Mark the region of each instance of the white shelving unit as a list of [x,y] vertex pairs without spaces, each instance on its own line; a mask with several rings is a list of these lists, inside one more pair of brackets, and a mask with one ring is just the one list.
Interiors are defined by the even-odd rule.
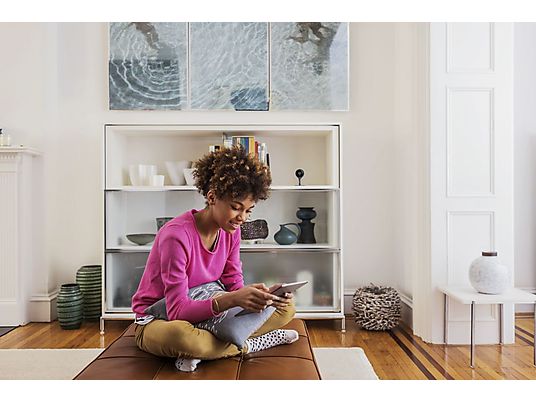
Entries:
[[[265,282],[269,287],[272,283],[296,281],[303,275],[312,278],[311,283],[296,292],[297,319],[340,319],[344,331],[342,246],[340,129],[338,125],[105,125],[104,172],[104,233],[103,307],[100,332],[104,332],[104,319],[134,319],[131,307],[131,297],[136,290],[152,245],[138,246],[126,240],[126,233],[157,233],[156,217],[173,217],[193,208],[200,209],[204,208],[204,199],[193,186],[171,186],[164,161],[196,160],[208,151],[209,145],[222,143],[222,134],[237,135],[253,135],[257,141],[266,143],[270,154],[272,181],[270,198],[257,204],[251,219],[264,219],[268,222],[269,236],[263,244],[242,244],[241,251],[245,283]],[[273,236],[279,229],[279,224],[301,221],[295,216],[299,207],[314,207],[318,217],[314,218],[316,243],[283,246],[276,243]],[[132,164],[157,164],[158,174],[165,175],[164,187],[129,186],[128,167]],[[306,172],[300,187],[294,173],[299,167]]]

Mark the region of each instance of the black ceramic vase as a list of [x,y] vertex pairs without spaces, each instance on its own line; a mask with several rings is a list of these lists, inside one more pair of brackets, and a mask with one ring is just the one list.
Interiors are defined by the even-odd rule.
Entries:
[[58,320],[62,329],[76,329],[80,328],[83,318],[83,297],[78,284],[72,283],[61,285],[57,300],[57,308]]
[[315,218],[317,215],[316,211],[314,211],[314,207],[299,207],[299,208],[296,214],[297,217],[303,221],[298,224],[301,229],[301,233],[298,239],[297,243],[308,244],[312,244],[317,242],[314,235],[314,228],[315,224],[310,221]]

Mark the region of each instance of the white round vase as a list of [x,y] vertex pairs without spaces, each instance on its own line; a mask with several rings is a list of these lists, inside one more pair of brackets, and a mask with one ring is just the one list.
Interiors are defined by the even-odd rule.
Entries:
[[480,293],[489,294],[502,294],[509,286],[509,271],[507,267],[499,262],[497,256],[497,252],[482,252],[482,256],[476,259],[471,263],[469,271],[469,277],[471,285]]

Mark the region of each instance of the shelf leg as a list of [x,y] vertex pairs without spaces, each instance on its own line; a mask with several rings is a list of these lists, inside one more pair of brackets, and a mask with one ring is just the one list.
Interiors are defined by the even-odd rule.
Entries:
[[534,364],[536,367],[536,302],[534,305],[534,327],[533,329],[534,333],[533,346],[534,360]]
[[341,321],[341,332],[344,333],[346,332],[345,317],[343,317]]
[[102,317],[100,317],[100,335],[104,335],[105,334],[105,330],[104,325],[105,325],[104,318]]
[[504,306],[503,304],[499,304],[499,310],[500,332],[500,345],[502,346],[504,342],[503,338],[504,328]]
[[475,343],[475,303],[473,300],[471,303],[471,340],[470,361],[470,368],[474,368]]
[[448,315],[449,303],[448,296],[445,292],[444,297],[444,344],[447,345],[448,343]]

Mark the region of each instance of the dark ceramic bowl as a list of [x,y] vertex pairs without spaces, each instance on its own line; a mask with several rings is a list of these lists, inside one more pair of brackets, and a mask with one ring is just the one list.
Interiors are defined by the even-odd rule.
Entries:
[[154,241],[155,235],[156,234],[149,234],[145,233],[147,234],[127,234],[126,236],[128,240],[138,245],[145,245],[153,241]]

